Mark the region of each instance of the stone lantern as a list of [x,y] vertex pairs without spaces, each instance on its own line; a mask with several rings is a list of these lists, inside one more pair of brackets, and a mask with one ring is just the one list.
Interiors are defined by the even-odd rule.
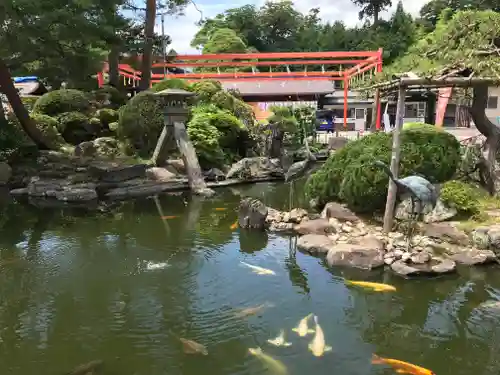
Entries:
[[168,89],[155,93],[160,96],[164,107],[164,125],[152,157],[152,162],[156,165],[165,161],[166,156],[166,152],[177,147],[181,153],[187,174],[189,185],[192,191],[197,194],[208,196],[215,194],[212,190],[207,188],[204,179],[194,147],[190,141],[186,130],[185,123],[188,118],[189,111],[187,99],[196,94],[180,89]]

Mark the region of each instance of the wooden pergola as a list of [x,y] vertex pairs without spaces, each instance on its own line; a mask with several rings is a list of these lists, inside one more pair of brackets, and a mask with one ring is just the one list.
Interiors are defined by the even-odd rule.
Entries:
[[[404,122],[405,102],[406,92],[413,90],[450,88],[472,88],[485,85],[490,86],[500,84],[500,77],[492,78],[494,77],[474,77],[473,73],[468,77],[460,77],[447,75],[437,78],[405,77],[396,78],[360,89],[365,91],[376,90],[382,93],[393,92],[398,91],[397,98],[396,120],[393,132],[393,139],[390,169],[396,179],[399,173],[400,154],[401,138],[400,140],[401,130]],[[386,204],[384,216],[384,232],[390,232],[392,228],[394,219],[394,212],[397,195],[397,188],[394,182],[390,178],[388,188]]]

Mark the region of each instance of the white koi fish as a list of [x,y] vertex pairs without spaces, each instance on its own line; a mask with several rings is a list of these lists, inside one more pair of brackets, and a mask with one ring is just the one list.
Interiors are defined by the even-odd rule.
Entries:
[[314,314],[310,313],[299,321],[299,323],[297,327],[292,329],[292,331],[297,332],[300,337],[304,337],[308,334],[310,333],[314,333],[314,330],[308,328],[308,322],[309,318]]
[[275,346],[280,347],[280,346],[287,347],[292,345],[292,343],[290,342],[286,342],[285,339],[285,333],[283,329],[279,331],[281,332],[280,333],[276,338],[267,340],[267,342]]
[[309,344],[308,347],[312,354],[317,357],[321,357],[324,353],[332,350],[332,347],[326,345],[325,343],[324,334],[318,322],[317,316],[314,316],[314,319],[316,327],[316,333],[313,339]]
[[280,361],[275,359],[269,355],[264,353],[260,347],[255,348],[248,348],[249,353],[255,356],[263,362],[270,372],[276,375],[287,375],[288,371],[285,365]]
[[250,268],[255,273],[259,275],[275,275],[275,272],[269,269],[264,268],[257,266],[252,265],[244,262],[239,262],[242,264]]

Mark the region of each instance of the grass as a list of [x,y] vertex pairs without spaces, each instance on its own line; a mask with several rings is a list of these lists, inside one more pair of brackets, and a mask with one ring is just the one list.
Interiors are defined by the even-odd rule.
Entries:
[[489,226],[497,224],[500,224],[500,197],[496,196],[491,196],[484,194],[479,199],[480,213],[460,222],[458,226],[461,229],[467,232],[470,232],[476,228],[482,226]]

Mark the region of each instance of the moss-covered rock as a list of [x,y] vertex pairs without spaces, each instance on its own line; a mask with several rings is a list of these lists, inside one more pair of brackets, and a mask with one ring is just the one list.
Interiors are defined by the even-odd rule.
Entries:
[[100,123],[93,125],[88,117],[82,113],[78,112],[66,112],[68,113],[63,113],[57,116],[57,128],[65,140],[71,144],[76,145],[82,142],[90,140],[95,137],[98,132],[100,127]]
[[103,127],[108,128],[110,123],[118,121],[119,117],[118,111],[108,108],[102,108],[104,109],[100,109],[97,113],[97,117],[99,118],[100,122],[100,123]]
[[[373,161],[381,160],[389,164],[391,152],[392,139],[391,134],[381,132],[366,136],[356,141],[351,142],[331,156],[320,170],[311,176],[306,185],[306,194],[311,198],[316,198],[323,204],[329,201],[338,200],[345,202],[352,209],[358,212],[372,212],[383,208],[387,191],[388,177],[381,169],[373,165]],[[456,138],[449,133],[432,130],[416,129],[402,131],[401,138],[401,149],[400,176],[419,174],[424,176],[433,183],[443,182],[452,178],[460,162],[460,145]]]
[[127,94],[121,91],[114,87],[106,85],[92,92],[93,99],[98,103],[100,108],[105,107],[118,108],[126,103],[127,99]]
[[63,113],[70,112],[75,112],[88,113],[91,107],[91,103],[87,94],[81,91],[72,89],[62,89],[48,92],[39,98],[36,102],[33,108],[33,112],[52,116],[56,116]]
[[147,91],[138,94],[128,101],[126,105],[120,108],[117,133],[119,137],[126,141],[142,156],[151,156],[163,126],[163,106],[159,97],[152,92]]

